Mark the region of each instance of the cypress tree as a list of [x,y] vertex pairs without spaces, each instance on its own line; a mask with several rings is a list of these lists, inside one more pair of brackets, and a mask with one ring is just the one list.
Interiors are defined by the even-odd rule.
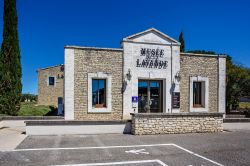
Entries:
[[181,52],[185,52],[185,44],[183,32],[181,32],[179,36],[179,42],[181,43],[180,50]]
[[20,53],[18,36],[17,25],[18,21],[16,7],[16,0],[4,0],[4,5],[3,28],[3,39],[1,47],[0,56],[0,113],[2,114],[17,115],[17,113],[20,109],[20,105],[22,88],[21,78],[22,74],[21,70]]

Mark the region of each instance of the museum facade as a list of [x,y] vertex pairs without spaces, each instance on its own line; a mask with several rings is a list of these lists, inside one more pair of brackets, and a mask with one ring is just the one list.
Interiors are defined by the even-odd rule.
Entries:
[[121,43],[121,48],[101,48],[91,47],[65,46],[64,83],[64,98],[65,120],[116,120],[131,119],[131,113],[225,113],[226,59],[225,55],[215,55],[184,53],[180,52],[180,43],[167,35],[153,28],[124,38]]

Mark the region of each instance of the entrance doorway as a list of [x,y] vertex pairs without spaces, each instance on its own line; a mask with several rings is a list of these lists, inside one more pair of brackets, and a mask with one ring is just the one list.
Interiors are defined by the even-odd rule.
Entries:
[[163,90],[162,85],[162,81],[160,80],[139,80],[138,83],[138,112],[141,113],[159,113],[163,112],[162,105],[162,94]]

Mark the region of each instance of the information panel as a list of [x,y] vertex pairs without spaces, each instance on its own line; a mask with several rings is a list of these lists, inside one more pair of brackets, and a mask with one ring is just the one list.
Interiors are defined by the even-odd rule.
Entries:
[[173,92],[172,95],[172,108],[180,108],[180,92]]

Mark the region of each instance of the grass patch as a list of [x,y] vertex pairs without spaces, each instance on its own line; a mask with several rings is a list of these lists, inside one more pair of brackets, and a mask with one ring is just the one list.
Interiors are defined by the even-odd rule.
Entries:
[[250,102],[240,102],[239,104],[239,108],[242,109],[250,109]]
[[52,106],[48,106],[38,105],[34,102],[24,102],[22,103],[21,104],[21,108],[19,112],[18,111],[18,116],[46,116],[53,115],[53,112],[56,112],[56,108]]

